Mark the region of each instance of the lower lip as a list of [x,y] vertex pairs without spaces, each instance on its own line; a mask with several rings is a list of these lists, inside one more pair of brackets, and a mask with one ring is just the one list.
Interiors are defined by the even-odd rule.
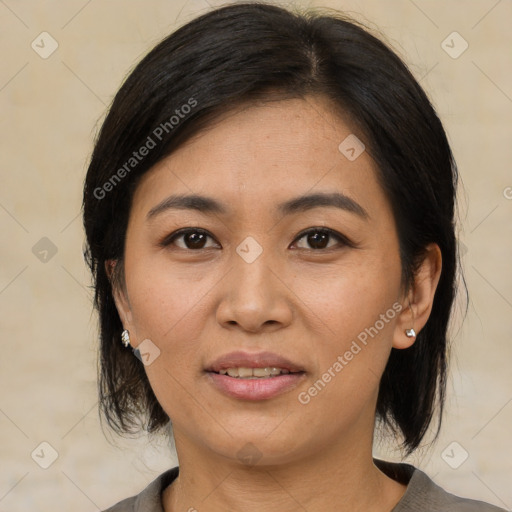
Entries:
[[272,377],[252,379],[235,378],[227,375],[223,375],[212,372],[208,372],[212,382],[218,390],[227,395],[238,399],[253,400],[260,400],[269,399],[279,395],[297,386],[304,377],[305,373],[296,373],[284,374]]

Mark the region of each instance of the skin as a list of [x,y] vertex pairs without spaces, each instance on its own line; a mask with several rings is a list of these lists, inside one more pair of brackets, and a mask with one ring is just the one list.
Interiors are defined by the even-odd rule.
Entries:
[[[403,332],[413,326],[418,333],[428,320],[441,269],[441,254],[436,244],[431,244],[411,288],[402,290],[397,232],[389,203],[377,182],[375,164],[366,150],[351,162],[338,149],[339,143],[355,131],[337,114],[325,98],[311,97],[249,105],[227,115],[210,129],[203,131],[144,175],[135,192],[127,232],[124,263],[125,283],[115,291],[116,306],[134,347],[149,338],[161,353],[145,370],[159,402],[171,418],[180,468],[179,478],[163,492],[164,511],[206,510],[211,511],[391,511],[407,488],[383,474],[372,462],[372,442],[378,386],[392,347],[403,350],[415,342]],[[227,397],[212,386],[204,368],[218,356],[239,349],[249,351],[270,350],[301,364],[307,373],[298,387],[274,398],[253,402]],[[403,309],[306,405],[300,403],[297,395],[311,387],[363,331],[396,303]],[[275,213],[276,204],[312,192],[343,192],[366,210],[368,219],[335,207],[320,207],[282,217]],[[192,193],[213,197],[227,206],[228,214],[209,214],[183,209],[167,209],[147,220],[148,212],[171,194]],[[159,242],[183,227],[201,228],[210,234],[199,248],[182,236],[164,248]],[[332,237],[312,248],[315,240],[299,234],[307,228],[326,227],[349,238],[353,248]],[[235,249],[249,235],[264,249],[256,260],[248,264]],[[255,446],[260,457],[255,464],[245,465],[236,454],[249,443]]]

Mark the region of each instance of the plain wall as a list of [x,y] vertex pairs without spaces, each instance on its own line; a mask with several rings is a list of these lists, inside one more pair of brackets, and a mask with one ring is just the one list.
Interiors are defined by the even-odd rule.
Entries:
[[[115,92],[130,69],[159,40],[180,25],[209,8],[205,1],[117,0],[23,2],[19,0],[0,2],[0,44],[2,59],[0,70],[0,222],[2,235],[0,277],[1,340],[0,436],[0,511],[71,510],[81,512],[100,510],[138,491],[163,470],[177,463],[164,442],[149,444],[145,437],[138,440],[115,440],[117,447],[106,440],[99,424],[96,391],[97,324],[92,309],[90,281],[82,256],[83,234],[80,216],[82,185],[95,133]],[[470,299],[467,319],[457,313],[452,330],[453,347],[445,422],[437,444],[409,459],[448,491],[512,508],[511,468],[512,380],[512,229],[512,144],[510,139],[512,110],[511,31],[512,2],[489,0],[391,0],[332,0],[320,2],[295,2],[299,6],[316,5],[340,9],[377,27],[406,61],[429,94],[447,130],[461,175],[459,236]],[[457,58],[451,58],[441,43],[456,30],[470,46]],[[47,36],[37,37],[46,30],[58,43],[58,49],[45,60],[39,54],[52,48]],[[59,456],[47,470],[35,463],[50,459],[51,450],[40,442],[49,442]],[[376,455],[398,460],[399,453],[378,445]],[[461,457],[464,449],[470,456],[455,470],[445,461]],[[447,43],[456,51],[463,42],[451,35]],[[465,308],[461,297],[458,310]],[[39,53],[30,46],[34,40]]]

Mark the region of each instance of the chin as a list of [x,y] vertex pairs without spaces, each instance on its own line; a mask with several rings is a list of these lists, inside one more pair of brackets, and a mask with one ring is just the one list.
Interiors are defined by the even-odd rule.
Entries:
[[284,432],[273,435],[268,428],[259,432],[248,433],[246,428],[235,429],[233,426],[229,431],[233,436],[228,435],[224,436],[224,442],[219,443],[219,438],[212,439],[211,445],[206,439],[203,439],[203,443],[208,445],[211,450],[219,455],[243,466],[256,466],[260,467],[271,466],[282,466],[293,462],[306,455],[307,448],[301,446],[297,439],[288,432]]

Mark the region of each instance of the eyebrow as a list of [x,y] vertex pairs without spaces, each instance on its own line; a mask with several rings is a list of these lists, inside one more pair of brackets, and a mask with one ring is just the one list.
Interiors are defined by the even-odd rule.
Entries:
[[[277,212],[283,216],[306,211],[319,207],[334,207],[354,214],[366,220],[370,218],[369,214],[361,205],[351,198],[341,193],[315,193],[294,198],[286,201],[277,205]],[[187,194],[185,195],[172,195],[163,200],[149,211],[146,217],[149,220],[162,213],[171,209],[190,210],[194,210],[206,214],[213,214],[226,215],[229,211],[227,207],[213,198],[194,194]]]

